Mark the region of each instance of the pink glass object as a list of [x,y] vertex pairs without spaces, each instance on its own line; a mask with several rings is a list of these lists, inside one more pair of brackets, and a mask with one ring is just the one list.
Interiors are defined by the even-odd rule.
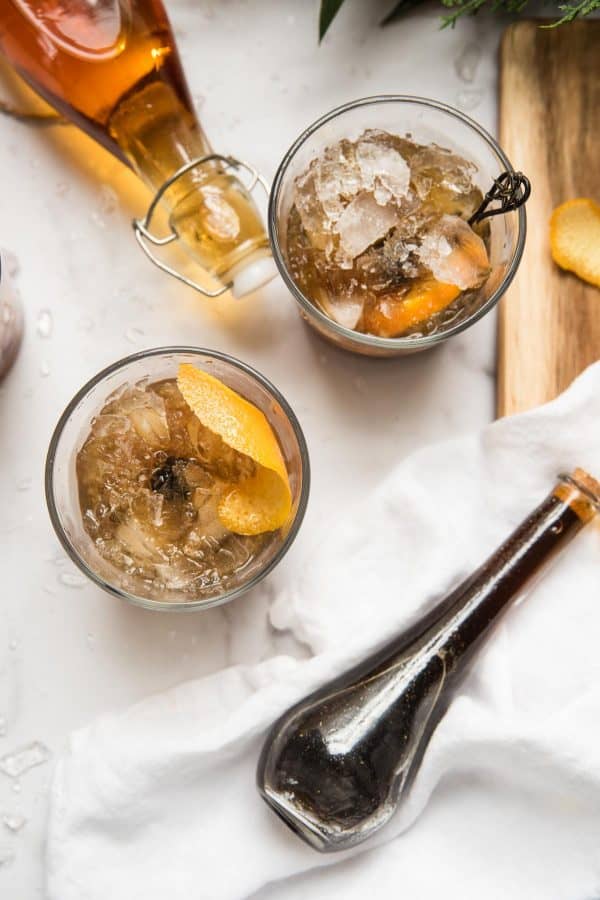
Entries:
[[16,357],[21,341],[23,328],[22,309],[14,285],[11,280],[8,260],[9,256],[6,251],[0,249],[0,379],[8,372]]

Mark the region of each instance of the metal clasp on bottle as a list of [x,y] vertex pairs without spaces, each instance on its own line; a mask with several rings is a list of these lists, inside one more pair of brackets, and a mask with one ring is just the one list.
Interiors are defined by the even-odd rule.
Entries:
[[212,161],[221,161],[226,167],[249,172],[250,182],[245,186],[250,194],[259,183],[268,196],[271,188],[265,178],[251,165],[234,157],[214,153],[201,157],[195,158],[180,168],[160,186],[151,202],[143,219],[134,219],[132,225],[136,239],[144,252],[151,262],[164,272],[209,298],[215,298],[226,292],[232,287],[232,283],[227,283],[217,290],[210,291],[170,266],[154,254],[152,247],[163,247],[178,239],[179,235],[171,224],[170,233],[163,237],[159,237],[150,231],[151,222],[157,207],[164,195],[176,181],[194,169]]

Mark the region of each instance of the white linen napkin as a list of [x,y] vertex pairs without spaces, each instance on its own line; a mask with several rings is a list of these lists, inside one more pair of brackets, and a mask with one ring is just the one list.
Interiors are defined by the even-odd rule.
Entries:
[[[592,526],[574,542],[529,598],[508,613],[434,734],[408,801],[376,838],[351,852],[323,856],[304,845],[265,805],[254,788],[255,766],[266,728],[288,706],[412,620],[484,559],[552,488],[558,472],[581,466],[600,476],[600,362],[586,371],[560,399],[531,413],[499,421],[470,436],[426,448],[400,464],[372,497],[328,523],[306,543],[306,555],[271,608],[274,627],[290,629],[315,652],[309,661],[280,657],[252,666],[236,666],[153,697],[120,714],[106,717],[73,735],[55,774],[48,841],[48,894],[54,900],[241,900],[268,883],[320,866],[335,867],[310,880],[309,896],[339,898],[394,896],[542,900],[590,900],[600,894],[600,530]],[[306,897],[289,882],[266,892],[270,898]],[[431,806],[418,818],[433,793]]]

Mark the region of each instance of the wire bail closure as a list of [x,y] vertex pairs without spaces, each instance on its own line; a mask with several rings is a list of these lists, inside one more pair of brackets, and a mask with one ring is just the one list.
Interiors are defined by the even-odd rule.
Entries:
[[154,254],[151,244],[156,247],[166,246],[179,238],[178,234],[170,223],[170,233],[163,237],[159,237],[150,231],[151,221],[162,198],[175,182],[194,169],[213,161],[221,161],[226,167],[249,172],[250,180],[246,188],[250,194],[259,183],[269,197],[270,186],[264,177],[251,165],[234,157],[214,153],[201,157],[195,158],[180,168],[159,187],[152,200],[143,219],[133,219],[132,224],[135,237],[142,250],[152,263],[164,272],[209,298],[215,298],[227,292],[232,286],[231,281],[215,291],[210,291],[170,266]]

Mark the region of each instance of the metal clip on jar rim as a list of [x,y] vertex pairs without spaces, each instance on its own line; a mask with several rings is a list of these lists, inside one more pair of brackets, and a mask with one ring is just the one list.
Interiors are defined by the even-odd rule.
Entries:
[[209,298],[215,298],[232,289],[233,281],[212,292],[172,267],[156,256],[149,244],[158,247],[167,245],[178,239],[178,233],[171,227],[170,233],[163,237],[159,237],[150,231],[151,222],[158,206],[164,195],[176,181],[197,167],[213,161],[220,161],[228,167],[248,172],[251,180],[246,188],[250,194],[259,183],[269,198],[270,187],[266,179],[251,164],[233,157],[214,153],[201,157],[194,158],[179,169],[158,188],[143,219],[133,219],[132,224],[135,236],[142,250],[152,263],[164,272]]

